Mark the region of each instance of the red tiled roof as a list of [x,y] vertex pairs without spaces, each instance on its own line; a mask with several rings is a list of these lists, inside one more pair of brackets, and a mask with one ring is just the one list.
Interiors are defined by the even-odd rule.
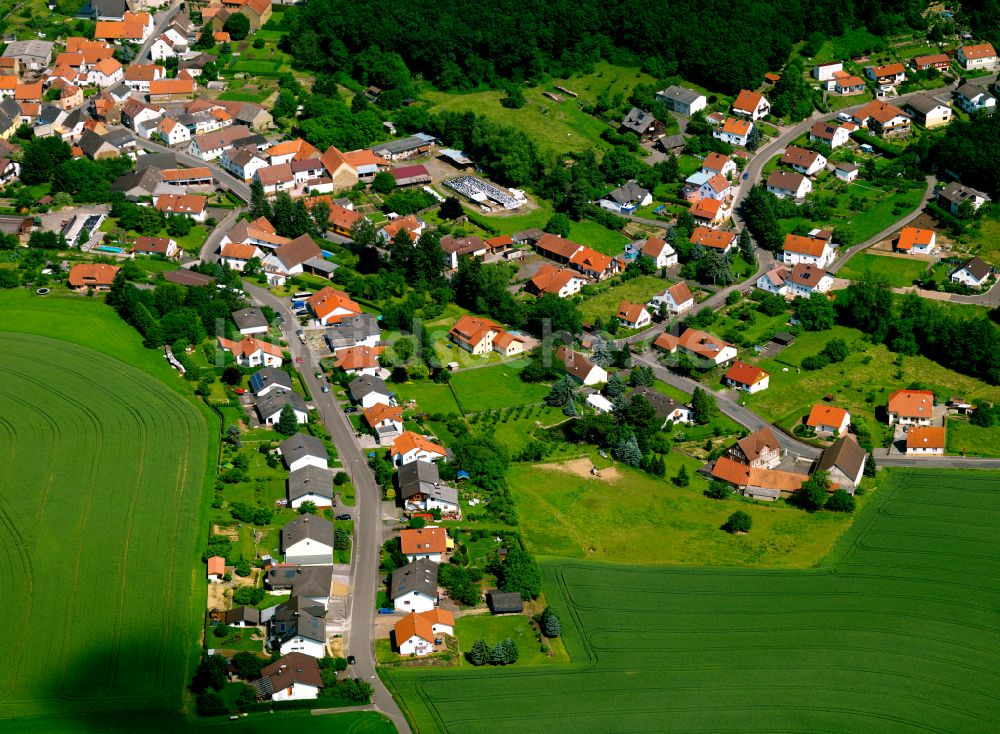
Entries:
[[761,381],[770,376],[768,372],[760,368],[742,361],[736,360],[727,372],[725,378],[739,384],[751,386]]

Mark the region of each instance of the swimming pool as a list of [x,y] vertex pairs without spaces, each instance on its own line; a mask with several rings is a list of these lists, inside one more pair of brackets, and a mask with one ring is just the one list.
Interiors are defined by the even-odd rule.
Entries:
[[94,248],[95,250],[107,252],[118,253],[123,253],[124,249],[120,247],[116,247],[104,245],[101,245]]

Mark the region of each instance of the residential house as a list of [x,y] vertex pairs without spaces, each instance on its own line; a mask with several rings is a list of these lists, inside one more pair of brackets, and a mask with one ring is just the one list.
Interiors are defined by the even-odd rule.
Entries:
[[303,264],[313,258],[322,258],[322,251],[309,235],[303,235],[295,239],[279,246],[265,256],[263,264],[270,285],[282,285],[287,277],[304,272]]
[[794,265],[800,263],[812,264],[819,268],[825,269],[833,262],[836,256],[836,252],[833,246],[831,233],[825,230],[814,230],[808,235],[787,234],[785,238],[782,253],[782,262],[789,265]]
[[394,570],[390,577],[388,596],[397,612],[423,612],[433,610],[438,604],[437,582],[438,578],[438,564],[425,559],[420,559]]
[[453,636],[455,620],[452,611],[436,608],[419,613],[412,612],[397,622],[394,628],[394,637],[399,655],[420,657],[433,653],[435,649],[435,640],[444,635]]
[[121,125],[136,131],[141,124],[154,121],[163,116],[165,112],[163,108],[155,105],[150,105],[136,98],[130,98],[122,105],[121,112]]
[[249,380],[249,387],[251,392],[257,397],[262,397],[275,390],[292,391],[292,382],[289,374],[285,371],[272,367],[263,367],[252,375]]
[[169,216],[174,215],[188,217],[196,222],[203,223],[207,217],[205,197],[192,194],[165,194],[154,197],[154,205],[157,210]]
[[635,396],[640,396],[646,399],[654,408],[659,425],[663,428],[669,423],[693,423],[693,417],[691,408],[672,399],[652,387],[642,386],[634,389],[630,395]]
[[207,559],[207,580],[211,583],[221,583],[226,572],[225,565],[225,558],[220,556],[213,556]]
[[834,76],[832,91],[836,94],[843,96],[850,96],[864,93],[866,89],[866,85],[863,79],[857,76],[844,73],[840,73]]
[[341,151],[334,146],[330,146],[321,156],[321,161],[332,183],[333,189],[339,190],[353,187],[359,180],[357,168],[349,162]]
[[641,304],[637,304],[627,301],[621,301],[616,314],[616,318],[621,326],[628,329],[641,329],[650,325],[652,318],[648,310]]
[[893,245],[895,252],[910,254],[931,255],[936,247],[936,233],[932,230],[907,226],[903,227]]
[[264,252],[256,245],[236,243],[228,243],[223,245],[220,250],[220,259],[227,267],[242,272],[250,261],[255,258],[259,260],[263,260]]
[[154,28],[152,15],[146,12],[126,12],[122,21],[97,21],[94,32],[94,38],[115,43],[128,43],[141,44],[147,40]]
[[654,295],[648,305],[659,313],[665,307],[668,318],[672,318],[686,312],[694,306],[694,298],[686,282],[682,281],[669,287],[660,294]]
[[926,93],[920,93],[909,98],[905,106],[914,119],[926,128],[931,129],[948,124],[954,116],[951,107]]
[[908,431],[906,437],[906,455],[945,455],[945,428],[941,426],[913,426]]
[[255,607],[249,606],[239,606],[225,612],[222,619],[227,627],[235,627],[243,629],[257,627],[261,625],[261,617],[260,610]]
[[954,215],[960,214],[961,208],[967,201],[974,211],[978,210],[980,206],[990,201],[990,197],[986,194],[953,181],[943,186],[939,186],[935,192],[938,204]]
[[844,409],[829,405],[819,404],[814,404],[805,424],[818,433],[828,433],[842,435],[846,435],[851,419],[850,413]]
[[601,281],[614,275],[624,268],[618,259],[602,254],[588,247],[582,247],[570,257],[570,265],[583,275],[595,281]]
[[481,260],[485,259],[488,249],[482,239],[477,236],[458,237],[448,234],[441,238],[439,243],[449,270],[457,270],[460,257],[464,256]]
[[101,263],[83,263],[73,266],[68,275],[68,285],[70,289],[83,293],[90,291],[104,292],[109,290],[120,267]]
[[107,57],[102,59],[88,69],[87,76],[87,83],[93,86],[104,88],[112,86],[121,82],[124,78],[124,69],[120,63],[112,57]]
[[724,384],[737,390],[753,394],[768,389],[770,373],[760,368],[737,359],[729,369],[723,379]]
[[335,368],[342,369],[349,375],[367,374],[375,376],[380,372],[379,358],[385,347],[352,346],[338,350],[335,355]]
[[311,465],[307,465],[289,473],[287,480],[287,498],[290,508],[299,509],[303,503],[310,502],[319,507],[329,507],[333,505],[332,477],[329,470]]
[[902,63],[895,62],[885,65],[865,67],[864,72],[865,76],[881,86],[894,86],[906,80],[905,68]]
[[448,547],[448,539],[446,529],[442,527],[425,527],[416,529],[408,528],[400,531],[400,538],[402,554],[411,562],[421,559],[426,559],[436,563],[440,563]]
[[323,469],[328,469],[328,451],[320,438],[299,432],[279,443],[278,449],[288,470],[292,472],[307,466],[311,466]]
[[604,368],[591,362],[583,355],[564,346],[559,346],[556,351],[556,357],[562,361],[568,374],[576,381],[584,385],[593,385],[607,382],[608,374]]
[[257,397],[255,403],[255,408],[262,426],[276,426],[279,422],[283,411],[286,406],[291,408],[296,423],[302,425],[308,423],[308,407],[301,395],[292,390],[270,390],[265,396]]
[[278,368],[282,366],[283,357],[281,347],[267,342],[261,341],[253,337],[246,337],[239,341],[232,341],[218,336],[219,347],[224,351],[230,352],[238,365],[248,367],[269,366]]
[[690,89],[675,85],[672,85],[656,94],[656,99],[661,102],[670,110],[686,116],[690,116],[701,110],[705,109],[707,105],[707,99],[705,95]]
[[647,190],[638,186],[635,182],[630,182],[604,195],[598,202],[602,208],[618,213],[629,213],[652,202],[652,194]]
[[880,100],[875,100],[865,105],[853,114],[853,120],[859,125],[866,128],[876,135],[886,137],[898,137],[908,135],[910,131],[911,118],[896,106]]
[[651,141],[663,135],[666,126],[649,112],[633,106],[623,119],[619,127],[619,132],[631,132],[635,134],[644,142]]
[[698,201],[704,199],[710,199],[725,201],[732,198],[734,191],[734,187],[726,177],[718,173],[711,173],[704,170],[699,170],[692,174],[686,179],[682,190],[686,199],[690,201]]
[[854,436],[841,431],[841,437],[835,441],[832,445],[824,450],[816,467],[817,471],[829,471],[831,481],[853,494],[853,490],[861,483],[868,454],[857,442]]
[[364,408],[368,408],[378,403],[395,404],[395,394],[389,390],[384,380],[375,376],[367,375],[360,375],[348,384],[348,391],[352,401]]
[[996,67],[998,58],[997,53],[991,43],[984,43],[982,44],[972,45],[960,47],[957,51],[956,56],[957,61],[964,69],[969,70],[992,69]]
[[810,129],[808,136],[810,141],[818,141],[830,146],[832,148],[840,147],[848,142],[850,135],[850,129],[845,125],[827,121],[818,121]]
[[356,316],[362,313],[361,307],[346,293],[337,289],[327,286],[314,293],[308,300],[309,309],[318,321],[324,326],[337,323],[348,317]]
[[794,265],[784,276],[785,283],[788,289],[786,296],[794,298],[798,297],[809,298],[814,293],[825,293],[831,289],[833,282],[832,276],[825,270],[810,263],[800,262]]
[[772,428],[768,426],[739,440],[732,446],[727,449],[726,456],[731,460],[755,468],[765,468],[772,469],[780,463],[781,457],[781,446]]
[[83,153],[85,155],[92,160],[101,160],[118,157],[119,153],[118,149],[99,135],[89,130],[84,130],[77,144]]
[[961,283],[969,287],[978,288],[984,286],[995,272],[994,268],[977,257],[973,257],[958,267],[950,271],[949,278],[952,282]]
[[688,327],[678,338],[667,333],[660,334],[653,342],[653,347],[665,353],[672,353],[679,352],[695,359],[708,361],[716,365],[722,365],[737,356],[737,351],[734,346],[709,333]]
[[294,160],[302,160],[319,157],[319,151],[309,143],[299,137],[292,140],[284,141],[273,145],[265,150],[264,154],[272,165],[284,163],[290,163]]
[[503,327],[488,319],[476,317],[466,314],[459,318],[449,332],[450,340],[465,350],[475,355],[481,355],[486,354],[493,350],[493,342],[496,336],[504,331]]
[[539,296],[546,293],[553,293],[561,298],[566,298],[579,292],[582,287],[587,284],[586,280],[579,277],[575,271],[565,268],[559,268],[547,263],[543,263],[536,273],[525,285],[525,291]]
[[188,128],[184,125],[169,117],[162,117],[159,122],[156,131],[169,146],[176,146],[191,142],[191,134]]
[[761,467],[750,466],[731,459],[723,455],[714,463],[711,473],[713,478],[732,484],[741,495],[759,500],[774,501],[783,495],[787,496],[798,491],[807,479],[808,475]]
[[158,237],[138,236],[132,249],[134,255],[162,256],[166,258],[172,258],[181,251],[174,239],[162,237]]
[[837,72],[843,72],[843,62],[831,62],[829,63],[819,64],[813,67],[812,72],[813,78],[819,81],[828,81],[832,79]]
[[696,227],[690,238],[690,243],[718,251],[725,255],[736,246],[737,238],[737,234],[732,231],[713,230],[706,227]]
[[747,144],[750,134],[753,128],[753,124],[750,120],[732,118],[728,118],[712,132],[714,137],[732,145],[743,147]]
[[913,66],[920,71],[924,71],[933,68],[941,72],[947,71],[950,66],[950,57],[943,52],[938,54],[933,54],[916,56],[912,60]]
[[341,350],[352,347],[375,347],[379,344],[381,333],[378,321],[372,314],[362,313],[351,316],[344,316],[325,331],[324,338],[331,351],[335,353]]
[[828,160],[818,152],[796,146],[788,146],[780,160],[780,163],[791,167],[794,171],[807,176],[814,176],[825,168]]
[[721,226],[732,217],[731,203],[712,199],[703,199],[692,204],[689,211],[695,221],[696,225],[713,229]]
[[933,419],[934,392],[926,390],[919,390],[901,389],[889,394],[887,412],[889,424],[910,425],[919,425],[926,426],[930,425]]
[[414,461],[399,467],[397,474],[398,495],[406,509],[428,511],[437,509],[446,515],[456,515],[460,513],[460,508],[457,489],[441,481],[436,463],[421,461]]
[[188,148],[187,153],[204,161],[211,161],[221,157],[225,149],[230,147],[242,140],[246,145],[254,135],[249,128],[233,125],[213,132],[194,136]]
[[741,90],[737,96],[732,106],[732,111],[735,115],[748,118],[755,121],[759,120],[768,115],[770,111],[770,105],[764,96],[759,93],[747,90]]
[[678,264],[678,257],[676,252],[673,247],[662,238],[650,236],[643,243],[639,251],[641,255],[651,258],[654,262],[657,268],[671,267]]
[[413,215],[409,215],[402,217],[397,217],[389,222],[379,230],[378,235],[381,242],[386,244],[392,242],[400,232],[405,231],[409,237],[411,241],[415,242],[423,232],[426,225],[423,221],[419,220]]
[[380,444],[390,444],[404,432],[403,415],[403,408],[399,406],[392,406],[381,403],[376,404],[363,410],[363,416]]
[[252,181],[258,171],[269,166],[266,155],[258,150],[256,146],[234,146],[224,150],[219,160],[219,165],[234,176],[246,182]]
[[273,614],[268,622],[268,648],[285,654],[298,653],[318,659],[326,656],[326,605],[332,583],[333,573],[332,566],[272,566],[265,575],[265,581],[272,594],[291,593],[290,599],[274,608]]
[[839,162],[834,165],[834,173],[837,178],[843,181],[850,182],[857,179],[860,171],[860,167],[854,164],[846,162]]
[[257,169],[253,175],[254,179],[260,183],[265,193],[272,197],[282,191],[290,191],[294,186],[294,176],[290,163],[281,164],[265,166]]
[[310,513],[304,513],[285,524],[280,530],[280,547],[286,563],[305,566],[331,564],[334,545],[334,524],[328,520]]
[[149,102],[154,103],[164,103],[180,101],[191,98],[194,94],[196,87],[194,78],[187,75],[183,75],[173,79],[167,78],[150,81],[149,86]]
[[737,172],[737,167],[736,163],[733,159],[726,155],[714,151],[707,154],[702,161],[700,172],[712,175],[720,175],[730,180]]
[[281,702],[286,701],[311,700],[318,698],[320,690],[324,687],[316,657],[293,651],[261,669],[261,678],[252,683],[259,697]]
[[965,83],[954,91],[956,101],[960,108],[970,114],[982,112],[991,114],[996,111],[997,101],[995,97],[983,87],[970,83]]
[[410,431],[404,431],[393,443],[390,453],[390,457],[396,466],[401,466],[416,461],[425,461],[432,462],[440,460],[447,461],[448,455],[446,449],[421,435]]
[[801,200],[812,191],[812,183],[808,177],[800,173],[792,172],[776,169],[769,176],[766,183],[766,190],[779,198],[791,198]]

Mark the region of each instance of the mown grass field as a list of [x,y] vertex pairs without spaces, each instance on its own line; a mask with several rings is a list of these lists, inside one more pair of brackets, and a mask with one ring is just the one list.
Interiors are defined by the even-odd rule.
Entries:
[[494,409],[500,409],[521,405],[540,403],[550,391],[550,385],[542,383],[526,383],[519,378],[525,363],[523,359],[511,363],[456,372],[452,375],[451,382],[463,410],[468,413]]
[[924,260],[878,255],[867,253],[858,253],[852,257],[838,273],[838,277],[855,280],[859,279],[864,272],[875,271],[885,275],[891,287],[906,287],[911,285],[927,268],[928,263]]
[[973,456],[1000,456],[1000,426],[993,426],[986,428],[973,425],[965,418],[952,418],[947,421],[946,442],[946,452],[950,454],[961,454]]
[[551,559],[542,563],[549,603],[562,615],[564,640],[575,662],[570,665],[448,671],[390,671],[386,676],[405,702],[417,731],[502,734],[535,731],[807,732],[844,731],[980,733],[1000,729],[1000,626],[995,607],[995,579],[1000,570],[996,500],[999,477],[995,473],[916,471],[894,474],[874,496],[822,566],[811,570],[670,569]]
[[646,304],[653,296],[666,290],[673,282],[654,276],[640,276],[611,287],[597,286],[601,291],[595,295],[587,297],[579,306],[586,321],[592,321],[599,317],[607,324],[610,320],[615,318],[619,304],[624,300],[640,304]]
[[0,546],[4,548],[2,614],[12,628],[22,631],[8,639],[9,690],[0,706],[0,718],[91,714],[91,726],[108,710],[179,709],[197,643],[195,614],[204,597],[195,595],[203,574],[198,559],[202,530],[207,453],[215,439],[203,414],[161,382],[106,353],[140,355],[139,337],[95,299],[35,299],[32,306],[62,305],[89,318],[71,322],[55,312],[40,330],[58,334],[68,328],[106,345],[102,352],[39,335],[4,331],[40,325],[37,313],[17,321],[19,292],[0,300],[11,308],[0,308],[0,388],[5,406],[0,429],[0,460],[6,471],[0,486]]
[[211,734],[218,731],[228,734],[273,734],[287,726],[289,730],[305,730],[317,734],[393,734],[397,731],[392,722],[380,713],[366,711],[338,713],[334,715],[315,716],[308,710],[284,711],[277,717],[269,712],[255,713],[231,722],[226,716],[209,719],[188,718],[175,713],[156,712],[110,713],[102,716],[99,727],[95,727],[93,720],[83,717],[64,717],[55,722],[49,718],[41,722],[29,719],[5,722],[1,728],[7,734],[49,734],[55,730],[63,734],[132,734],[139,732],[154,734],[174,734],[178,732],[201,732]]

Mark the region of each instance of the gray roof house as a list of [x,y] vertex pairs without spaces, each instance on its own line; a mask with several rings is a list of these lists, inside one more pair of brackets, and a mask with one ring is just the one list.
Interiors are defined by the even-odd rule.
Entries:
[[305,467],[289,473],[287,483],[287,495],[289,503],[292,508],[298,508],[304,501],[310,501],[317,505],[331,505],[333,500],[332,477],[330,470],[312,466]]
[[652,199],[651,193],[634,182],[629,182],[605,194],[599,201],[600,207],[617,212],[630,211],[650,203]]
[[[433,607],[437,602],[437,591],[438,565],[424,557],[397,569],[392,572],[389,586],[389,598],[393,600],[397,611],[419,611]],[[424,603],[424,607],[418,606],[417,598]]]
[[148,165],[141,169],[123,174],[111,185],[112,192],[121,192],[127,200],[135,201],[142,197],[150,197],[162,179],[160,169],[154,166]]
[[280,418],[280,414],[285,405],[290,405],[295,412],[297,423],[302,424],[308,422],[308,407],[303,398],[296,392],[282,389],[270,390],[265,394],[256,398],[255,407],[261,422],[266,425],[275,425]]
[[261,333],[266,333],[269,327],[268,321],[261,310],[257,308],[246,308],[232,312],[232,317],[241,334],[246,335]]
[[307,512],[292,520],[282,527],[280,532],[281,550],[285,557],[285,562],[300,565],[331,565],[334,539],[334,525],[330,521]]
[[34,70],[46,68],[51,64],[54,44],[50,41],[34,40],[11,41],[2,54],[4,58],[14,58],[19,59],[23,67]]
[[271,367],[263,367],[251,376],[249,382],[250,389],[256,396],[260,397],[270,391],[276,389],[292,391],[292,382],[290,376],[286,371]]
[[376,403],[385,403],[393,397],[393,392],[389,390],[385,382],[380,378],[368,375],[360,375],[349,383],[348,388],[352,401],[359,403],[364,407],[370,407]]
[[328,468],[328,453],[326,447],[319,438],[299,432],[279,443],[279,451],[289,471],[293,471],[308,465],[316,466],[320,468]]
[[457,489],[441,481],[436,463],[421,461],[415,461],[401,466],[398,471],[397,479],[400,497],[405,506],[413,506],[425,510],[436,508],[447,511],[457,510],[459,506]]
[[486,596],[488,605],[493,615],[513,613],[521,613],[523,610],[523,601],[520,594],[516,592],[501,592],[498,590],[492,590],[487,592]]
[[377,320],[372,314],[364,313],[342,319],[339,323],[326,329],[325,339],[331,351],[360,345],[376,346],[380,336],[380,328]]
[[702,94],[690,89],[675,85],[672,85],[656,94],[656,99],[666,105],[670,110],[686,115],[691,115],[707,106],[707,98]]
[[855,487],[860,483],[868,453],[859,445],[854,437],[848,434],[843,436],[823,451],[816,468],[817,471],[829,471],[832,481],[853,495]]
[[624,117],[620,125],[620,130],[633,132],[639,136],[642,140],[648,140],[657,137],[663,133],[664,128],[664,124],[656,119],[654,115],[648,111],[642,110],[636,107],[632,107],[630,111]]
[[293,597],[297,596],[314,602],[318,604],[325,604],[329,596],[333,577],[333,566],[315,566],[281,565],[270,568],[267,572],[265,578],[268,587],[274,591],[288,591]]
[[235,626],[239,627],[256,626],[261,623],[261,617],[260,610],[255,607],[249,606],[240,606],[224,612],[224,621],[227,626]]

